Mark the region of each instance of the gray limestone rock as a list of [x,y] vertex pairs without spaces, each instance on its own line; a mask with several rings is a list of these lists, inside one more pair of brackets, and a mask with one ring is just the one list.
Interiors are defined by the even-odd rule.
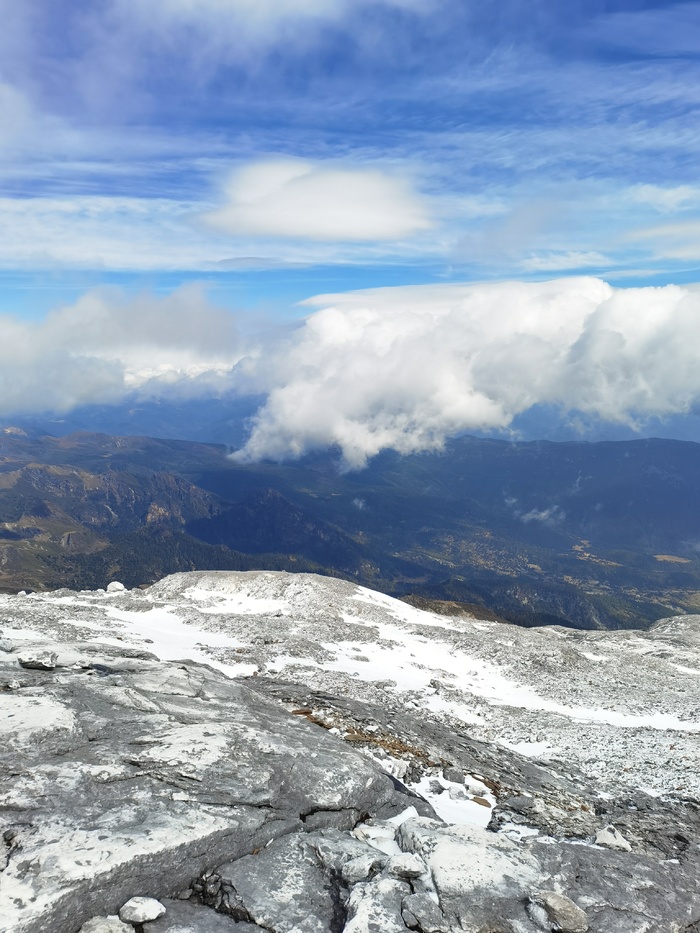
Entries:
[[369,858],[383,867],[388,857],[352,834],[340,832],[332,827],[312,833],[308,837],[309,844],[326,870],[336,874],[343,871],[346,865],[356,860]]
[[240,920],[249,920],[276,933],[325,933],[339,925],[335,922],[340,908],[337,890],[330,882],[307,837],[302,834],[293,834],[274,841],[258,853],[243,857],[217,868],[221,888],[214,900],[220,910]]
[[412,929],[419,929],[425,933],[446,933],[448,926],[447,922],[440,908],[431,895],[427,893],[416,893],[405,897],[402,906],[402,915],[407,926]]
[[209,908],[196,903],[165,899],[163,902],[166,907],[166,914],[146,927],[147,933],[254,933],[260,929],[252,924],[245,922],[237,922],[230,917],[216,912]]
[[[302,829],[309,814],[328,813],[330,823],[341,813],[373,813],[379,806],[401,811],[405,800],[387,776],[339,739],[284,711],[239,684],[203,665],[140,659],[106,646],[85,653],[78,646],[55,646],[59,667],[49,675],[39,670],[24,670],[21,687],[11,695],[11,712],[0,720],[0,806],[7,849],[7,865],[0,874],[0,913],[12,933],[74,933],[91,917],[113,915],[132,895],[174,896],[207,868],[258,850],[275,838]],[[90,676],[96,662],[103,665],[106,673]]]
[[569,898],[556,892],[541,891],[531,896],[530,901],[531,905],[530,914],[537,921],[537,912],[541,913],[543,921],[543,929],[559,931],[563,933],[586,933],[589,928],[586,913]]
[[410,892],[409,884],[396,880],[383,878],[375,882],[361,883],[353,888],[347,906],[347,920],[343,929],[345,933],[405,933],[406,928],[401,911],[403,900]]
[[387,865],[387,873],[391,876],[405,880],[411,880],[416,879],[427,872],[426,864],[421,857],[413,853],[405,853],[401,855],[391,857]]
[[39,650],[35,651],[25,651],[18,655],[17,659],[20,667],[31,670],[48,671],[54,670],[57,666],[58,656],[56,652]]
[[[271,933],[388,933],[410,929],[425,933],[556,933],[674,933],[692,933],[700,920],[700,809],[697,798],[695,707],[685,674],[666,697],[664,670],[646,648],[662,645],[675,665],[687,666],[697,648],[697,629],[682,619],[658,624],[650,634],[521,632],[508,626],[439,628],[416,611],[342,581],[283,574],[199,574],[171,577],[146,591],[0,597],[8,623],[0,658],[0,929],[5,933],[125,933],[114,914],[129,898],[143,895],[163,900],[168,913],[144,925],[144,933],[223,933],[266,929]],[[477,671],[494,664],[507,690],[509,676],[527,687],[525,706],[517,711],[449,686],[449,670],[440,675],[440,702],[431,706],[436,672],[422,669],[425,663],[461,664],[472,652]],[[373,644],[412,665],[404,641],[412,642],[416,663],[409,681],[425,680],[425,694],[397,681],[366,681],[338,670],[345,650],[358,671]],[[233,674],[288,654],[285,674],[233,679],[200,662],[159,662],[157,652],[173,655],[170,634],[157,635],[162,622],[173,626],[172,642]],[[527,741],[529,758],[495,740],[520,748],[522,735],[557,739],[560,760],[538,758],[542,751]],[[594,646],[613,675],[601,682],[576,673]],[[564,664],[550,680],[535,663],[543,647]],[[633,784],[643,776],[659,788],[686,788],[671,796],[650,796]],[[51,668],[20,666],[19,655],[51,658]],[[616,722],[581,723],[579,713],[587,710]],[[640,768],[619,785],[622,760]],[[540,693],[563,713],[536,708]],[[449,714],[461,704],[474,726]],[[444,776],[464,786],[441,793]],[[102,631],[121,646],[99,644]],[[401,782],[418,782],[422,798]],[[441,822],[428,800],[454,824]],[[625,845],[600,845],[609,836]],[[25,631],[12,641],[12,624]],[[635,683],[633,702],[623,692]],[[478,796],[491,808],[474,806]]]
[[609,825],[598,831],[595,837],[595,844],[613,849],[624,851],[631,851],[631,845],[617,829],[614,825]]
[[465,776],[463,770],[451,766],[443,768],[443,776],[447,781],[464,784],[465,780]]
[[383,868],[385,861],[378,852],[373,855],[369,854],[355,858],[345,863],[341,869],[341,876],[346,885],[350,887],[362,881],[366,881],[379,872]]

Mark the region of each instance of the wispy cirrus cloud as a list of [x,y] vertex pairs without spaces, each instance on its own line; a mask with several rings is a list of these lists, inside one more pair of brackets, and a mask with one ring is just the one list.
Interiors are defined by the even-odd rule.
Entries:
[[194,29],[208,39],[206,48],[209,53],[216,48],[222,54],[240,53],[255,54],[262,47],[295,40],[304,43],[317,41],[317,36],[309,32],[309,27],[342,23],[351,14],[362,12],[362,8],[382,7],[427,15],[438,5],[439,0],[162,0],[157,4],[144,4],[136,0],[111,0],[112,16],[118,18],[130,31],[145,30],[162,42],[170,42],[174,31],[182,30],[182,39]]

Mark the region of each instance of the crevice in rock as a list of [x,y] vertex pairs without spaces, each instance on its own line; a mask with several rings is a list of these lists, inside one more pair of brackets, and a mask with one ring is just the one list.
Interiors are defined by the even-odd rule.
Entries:
[[299,814],[300,821],[304,824],[312,817],[319,814],[353,814],[354,823],[351,828],[355,828],[358,824],[368,819],[370,815],[367,811],[359,811],[355,808],[349,807],[340,807],[336,808],[312,808]]
[[3,834],[3,839],[6,849],[4,857],[4,864],[0,870],[3,871],[8,867],[12,857],[14,847],[13,842],[17,833],[15,829],[8,829]]
[[330,926],[330,933],[340,933],[344,930],[347,919],[347,910],[346,906],[347,894],[347,889],[343,882],[339,873],[331,869],[329,872],[329,882],[328,887],[333,909],[333,914]]

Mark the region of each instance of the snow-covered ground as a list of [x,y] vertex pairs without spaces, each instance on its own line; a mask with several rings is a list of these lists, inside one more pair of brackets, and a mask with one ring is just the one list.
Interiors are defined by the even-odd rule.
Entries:
[[[108,591],[0,596],[1,629],[9,638],[36,641],[46,637],[125,645],[146,649],[165,660],[184,658],[205,662],[232,676],[262,675],[312,684],[331,693],[360,697],[413,709],[468,730],[475,738],[496,741],[538,760],[556,758],[574,763],[604,786],[606,781],[623,782],[657,792],[700,793],[700,667],[700,616],[679,617],[659,623],[649,632],[581,632],[559,628],[526,629],[486,621],[437,616],[347,582],[305,574],[205,572],[170,576],[146,590],[125,591],[114,583]],[[433,806],[487,820],[488,807],[445,785],[439,793],[428,777],[418,791],[430,797]]]

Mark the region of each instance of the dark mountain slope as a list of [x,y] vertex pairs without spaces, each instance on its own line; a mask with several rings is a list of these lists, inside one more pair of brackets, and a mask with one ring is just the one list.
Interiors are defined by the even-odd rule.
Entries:
[[477,604],[520,624],[562,623],[584,628],[645,626],[667,614],[700,609],[700,444],[659,440],[596,443],[514,443],[465,437],[451,441],[442,453],[407,456],[384,452],[358,473],[340,474],[333,453],[310,456],[295,464],[238,465],[227,458],[225,447],[170,440],[83,434],[61,437],[0,433],[0,580],[7,589],[77,584],[99,586],[121,574],[133,585],[179,569],[218,568],[312,569],[370,584],[391,593]]

